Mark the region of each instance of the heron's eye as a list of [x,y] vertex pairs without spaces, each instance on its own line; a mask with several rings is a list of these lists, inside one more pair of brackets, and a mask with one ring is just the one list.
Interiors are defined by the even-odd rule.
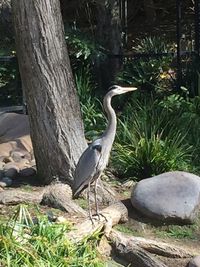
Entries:
[[112,86],[108,89],[111,90],[117,90],[118,92],[119,87],[115,85]]

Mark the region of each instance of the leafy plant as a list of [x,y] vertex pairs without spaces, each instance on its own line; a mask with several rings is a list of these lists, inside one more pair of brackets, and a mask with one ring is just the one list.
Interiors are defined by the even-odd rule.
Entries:
[[[149,91],[162,91],[166,90],[168,91],[173,89],[175,84],[175,73],[171,66],[172,60],[172,56],[169,54],[164,54],[170,51],[168,45],[159,38],[153,37],[145,38],[139,42],[141,43],[133,48],[135,52],[145,54],[137,59],[131,60],[128,59],[124,64],[124,68],[118,75],[117,79],[125,83],[132,84],[139,86],[143,89]],[[163,55],[159,55],[155,58],[155,54],[161,54],[164,53]]]
[[188,143],[193,147],[192,160],[192,165],[199,170],[199,166],[200,160],[199,162],[200,148],[200,97],[198,96],[191,98],[188,97],[188,92],[185,88],[185,92],[186,96],[184,97],[181,96],[177,94],[174,94],[166,97],[161,101],[157,104],[160,106],[166,111],[171,113],[173,117],[177,115],[175,114],[179,114],[179,130],[183,135],[187,135],[187,143]]
[[186,226],[172,225],[168,225],[165,230],[158,231],[156,232],[159,237],[167,237],[179,239],[196,239],[195,234],[196,226],[194,225]]
[[[191,158],[192,160],[191,146],[185,141],[186,139],[187,133],[184,134],[179,131],[179,119],[180,113],[173,114],[163,109],[159,108],[157,101],[149,102],[148,100],[148,104],[137,102],[128,107],[127,114],[124,119],[120,121],[120,125],[118,133],[112,160],[113,166],[121,177],[130,177],[138,179],[141,179],[149,177],[165,172],[173,170],[182,170],[189,171],[191,167]],[[133,110],[132,105],[135,107]]]
[[92,77],[89,66],[85,67],[80,69],[81,70],[76,71],[75,76],[75,80],[78,93],[81,104],[82,103],[86,102],[89,98],[91,99],[94,94],[94,92],[96,88],[95,84],[92,80]]
[[91,140],[95,138],[100,135],[100,133],[104,130],[105,126],[106,119],[102,111],[102,107],[99,101],[94,95],[94,91],[96,87],[92,80],[91,74],[88,68],[85,68],[80,71],[77,72],[75,76],[77,88],[80,100],[81,109],[83,117],[86,139]]
[[97,256],[96,246],[98,241],[98,233],[97,233],[90,237],[84,239],[80,242],[76,244],[70,242],[67,238],[67,232],[71,229],[70,224],[58,224],[49,222],[46,217],[37,215],[37,220],[33,221],[26,207],[22,206],[19,206],[15,216],[10,219],[7,224],[0,223],[0,265],[14,267],[22,266],[45,267],[47,266],[52,267],[56,266],[63,267],[68,267],[72,266],[81,267],[103,267],[104,265]]
[[68,45],[68,48],[71,61],[71,64],[74,69],[78,69],[88,65],[88,64],[93,65],[94,61],[98,59],[99,60],[104,59],[105,57],[105,53],[104,49],[95,42],[94,39],[85,32],[85,33],[76,28],[66,28],[65,33],[65,38]]
[[21,103],[22,99],[22,94],[20,82],[19,77],[19,71],[17,63],[13,58],[13,61],[9,62],[5,62],[1,64],[0,69],[0,104],[3,105],[13,104],[17,104]]
[[144,90],[150,91],[154,91],[171,90],[174,86],[174,79],[172,75],[170,73],[171,71],[170,66],[171,62],[171,58],[169,57],[161,57],[163,58],[153,59],[140,59],[132,61],[127,61],[124,66],[124,68],[121,73],[118,74],[117,80],[122,82],[139,86]]
[[138,40],[136,42],[140,44],[134,45],[133,50],[138,53],[150,53],[148,54],[155,53],[167,53],[171,51],[173,47],[171,44],[167,44],[164,40],[158,37],[152,36],[154,37],[145,37],[144,39]]
[[138,234],[136,235],[140,234],[135,230],[128,226],[120,224],[117,225],[113,228],[123,233],[130,235],[135,235]]

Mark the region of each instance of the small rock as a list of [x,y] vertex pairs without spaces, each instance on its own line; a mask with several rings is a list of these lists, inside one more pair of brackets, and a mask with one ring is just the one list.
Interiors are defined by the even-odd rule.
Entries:
[[11,151],[11,156],[14,161],[16,162],[20,162],[24,157],[25,159],[25,153],[23,153],[19,151],[13,151],[12,153]]
[[25,159],[29,161],[31,160],[31,156],[30,153],[29,153],[26,151],[20,150],[22,151],[12,151],[11,154],[12,159],[16,162],[21,162],[22,159]]
[[0,156],[0,162],[3,162],[5,157],[6,156]]
[[197,256],[195,257],[189,261],[188,266],[189,267],[200,267],[200,256]]
[[11,157],[10,157],[4,157],[3,162],[6,164],[14,161],[13,160]]
[[36,166],[36,162],[34,158],[32,161],[31,159],[30,165],[32,166]]
[[0,178],[1,180],[4,176],[4,171],[2,170],[0,170]]
[[19,171],[19,168],[17,164],[13,162],[8,162],[10,163],[6,163],[4,166],[3,170],[6,171],[12,168],[14,168]]
[[21,170],[25,168],[26,167],[30,167],[30,164],[28,160],[24,158],[23,159],[22,158],[20,162],[16,162],[16,164],[19,168]]
[[11,168],[9,169],[4,172],[4,174],[6,177],[15,178],[18,174],[18,169],[16,168]]
[[112,251],[112,247],[105,236],[103,236],[100,240],[99,244],[97,248],[98,250],[101,254],[102,255],[106,257],[109,257],[110,256]]
[[30,167],[31,168],[25,168],[21,170],[20,169],[19,175],[25,177],[32,176],[36,174],[36,170],[34,168]]
[[0,181],[0,187],[7,187],[12,185],[12,179],[8,177],[3,177]]
[[11,162],[6,164],[5,163],[4,170],[4,175],[7,177],[13,178],[17,176],[19,171],[19,170],[18,166]]
[[59,223],[67,223],[68,222],[66,218],[62,216],[58,216],[56,219],[56,222]]
[[5,163],[0,161],[0,170],[3,170],[5,165]]

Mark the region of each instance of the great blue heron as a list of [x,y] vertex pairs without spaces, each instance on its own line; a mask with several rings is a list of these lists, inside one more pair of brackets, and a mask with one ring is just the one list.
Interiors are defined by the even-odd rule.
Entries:
[[95,181],[95,188],[94,193],[95,197],[96,213],[99,216],[97,201],[97,181],[99,177],[100,177],[108,162],[113,142],[115,137],[117,121],[115,112],[111,105],[111,100],[113,96],[123,94],[138,89],[134,87],[123,87],[115,85],[109,88],[109,92],[105,96],[103,101],[103,105],[108,117],[108,125],[105,131],[100,138],[93,141],[83,153],[80,158],[76,167],[75,171],[73,189],[73,197],[75,198],[88,186],[88,198],[89,216],[93,223],[92,216],[90,206],[90,185]]

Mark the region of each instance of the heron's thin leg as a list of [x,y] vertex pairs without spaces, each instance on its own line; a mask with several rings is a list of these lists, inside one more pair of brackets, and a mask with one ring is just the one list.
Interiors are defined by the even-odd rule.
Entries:
[[88,196],[87,194],[88,198],[88,203],[89,217],[92,222],[93,225],[94,222],[92,216],[91,210],[90,199],[90,181],[88,184]]
[[98,179],[96,179],[95,184],[94,190],[95,200],[96,213],[99,219],[100,219],[99,210],[97,198],[97,191]]

